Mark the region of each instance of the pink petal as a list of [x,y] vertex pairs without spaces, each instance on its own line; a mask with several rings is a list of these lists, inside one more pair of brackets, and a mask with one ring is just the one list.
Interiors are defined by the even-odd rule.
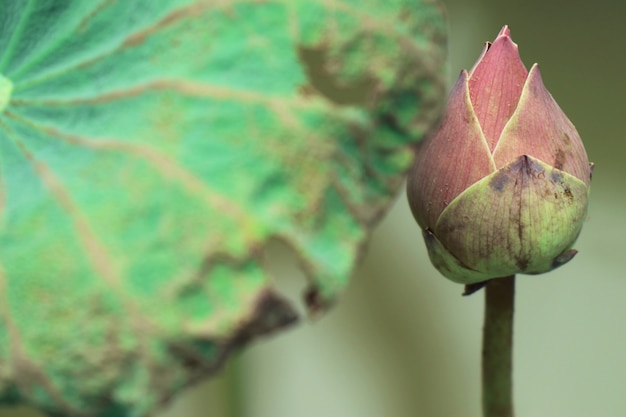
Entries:
[[528,73],[519,56],[517,45],[510,39],[508,27],[505,26],[492,44],[479,60],[473,69],[469,81],[469,87],[471,102],[491,150],[495,148],[503,128],[515,110],[525,81]]
[[573,125],[544,86],[538,66],[535,64],[531,69],[522,93],[517,110],[502,133],[501,138],[494,152],[494,158],[497,167],[501,167],[514,160],[521,155],[530,155],[558,169],[566,172],[578,178],[589,186],[590,180],[590,169],[588,159],[581,138]]
[[422,228],[434,227],[441,212],[458,195],[472,184],[495,170],[495,166],[480,127],[471,107],[467,82],[468,74],[464,69],[451,91],[446,111],[438,128],[426,141],[420,150],[417,162],[409,173],[408,188],[409,199],[414,216]]

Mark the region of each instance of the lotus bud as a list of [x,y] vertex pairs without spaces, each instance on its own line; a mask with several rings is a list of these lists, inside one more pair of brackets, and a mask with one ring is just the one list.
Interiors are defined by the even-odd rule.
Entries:
[[515,274],[537,274],[549,271],[569,261],[576,253],[572,246],[579,234],[586,217],[592,168],[580,137],[575,128],[545,88],[537,64],[528,71],[520,59],[517,46],[511,39],[509,30],[506,25],[491,44],[487,43],[474,67],[469,72],[464,69],[451,91],[446,109],[439,126],[422,145],[408,178],[407,194],[413,215],[422,229],[431,262],[444,276],[458,283],[471,284]]

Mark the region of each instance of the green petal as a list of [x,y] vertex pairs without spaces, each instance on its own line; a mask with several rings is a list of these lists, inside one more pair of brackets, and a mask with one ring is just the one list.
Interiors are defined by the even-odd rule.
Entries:
[[523,155],[516,160],[471,186],[451,203],[441,215],[434,232],[443,245],[463,264],[492,278],[519,273],[535,274],[550,271],[570,259],[566,255],[579,234],[586,215],[589,188],[579,179],[530,156]]
[[490,276],[470,269],[449,252],[446,248],[429,229],[424,229],[423,234],[431,263],[438,271],[447,278],[455,282],[463,284],[470,284],[485,281],[491,278]]

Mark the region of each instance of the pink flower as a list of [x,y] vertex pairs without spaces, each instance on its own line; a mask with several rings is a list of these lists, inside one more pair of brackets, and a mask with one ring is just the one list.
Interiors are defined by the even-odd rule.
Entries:
[[454,281],[467,284],[519,273],[540,273],[548,271],[569,261],[576,253],[571,247],[579,234],[586,215],[591,169],[583,144],[575,128],[543,85],[538,64],[527,71],[519,56],[517,45],[511,39],[509,29],[505,26],[492,44],[487,43],[474,67],[468,72],[464,69],[451,91],[448,104],[439,127],[422,145],[408,179],[408,197],[414,217],[423,229],[431,262],[447,277]]

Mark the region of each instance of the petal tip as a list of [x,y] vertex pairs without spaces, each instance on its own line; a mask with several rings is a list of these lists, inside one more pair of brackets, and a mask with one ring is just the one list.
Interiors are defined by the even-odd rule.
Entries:
[[509,25],[504,25],[500,31],[497,37],[497,38],[502,37],[510,37],[510,30],[508,26]]
[[543,82],[539,65],[535,62],[528,73],[526,84],[528,84],[530,88],[535,88],[540,87],[545,89]]

